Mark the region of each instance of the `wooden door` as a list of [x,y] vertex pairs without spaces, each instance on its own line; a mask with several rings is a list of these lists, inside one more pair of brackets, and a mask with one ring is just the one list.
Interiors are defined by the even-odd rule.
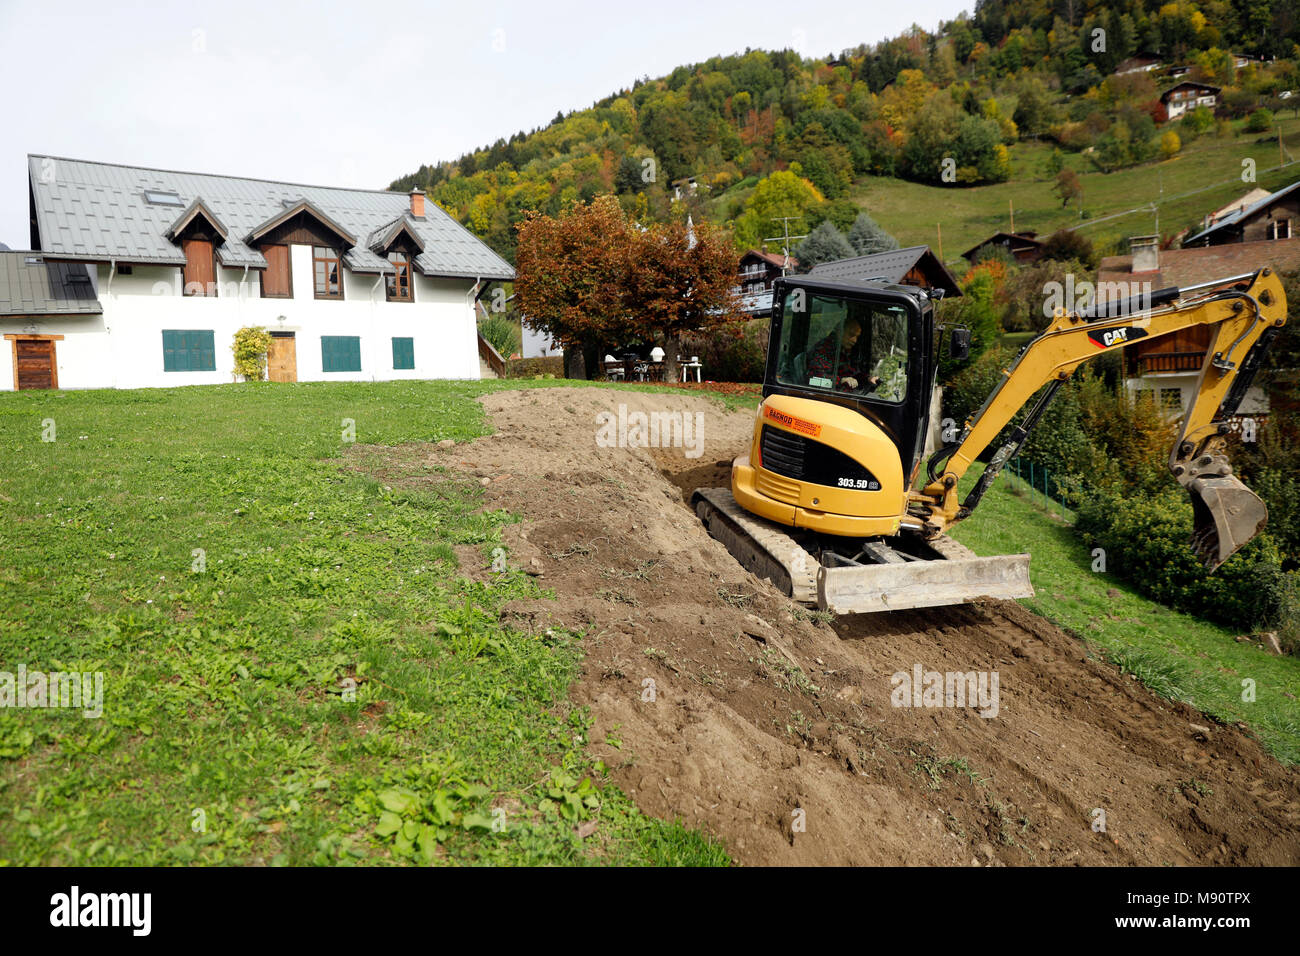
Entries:
[[296,363],[296,338],[294,333],[272,333],[271,345],[268,351],[268,379],[273,382],[297,382]]
[[35,389],[57,389],[57,380],[55,342],[50,339],[19,338],[14,340],[15,385],[18,390]]

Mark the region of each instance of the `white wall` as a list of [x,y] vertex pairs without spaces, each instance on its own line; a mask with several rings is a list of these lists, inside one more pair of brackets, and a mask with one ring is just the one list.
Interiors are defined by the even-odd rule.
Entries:
[[[414,277],[414,302],[386,302],[384,285],[373,276],[355,276],[344,269],[344,300],[315,300],[310,246],[292,247],[293,298],[261,298],[257,271],[219,268],[217,297],[182,297],[179,268],[135,266],[133,276],[113,276],[110,288],[107,264],[99,266],[97,280],[103,316],[9,321],[0,318],[0,333],[65,334],[65,339],[55,344],[60,388],[122,387],[126,388],[233,382],[232,337],[238,328],[250,325],[295,332],[298,380],[478,379],[480,375],[474,314],[469,296],[472,280]],[[202,372],[163,372],[162,330],[213,330],[216,371]],[[322,372],[321,335],[355,335],[361,338],[361,372],[331,373]],[[392,337],[413,338],[415,369],[392,369]],[[0,389],[13,390],[12,370],[0,376]],[[12,346],[5,341],[5,363],[12,365]]]

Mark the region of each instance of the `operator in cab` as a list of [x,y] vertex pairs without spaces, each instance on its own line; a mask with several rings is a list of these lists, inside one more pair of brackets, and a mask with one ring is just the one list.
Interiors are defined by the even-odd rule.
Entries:
[[835,389],[857,391],[862,384],[862,391],[869,392],[880,384],[878,376],[866,376],[862,368],[866,360],[855,347],[863,333],[863,323],[858,317],[850,316],[844,320],[838,349],[834,330],[827,336],[810,352],[807,365],[810,376],[833,380]]

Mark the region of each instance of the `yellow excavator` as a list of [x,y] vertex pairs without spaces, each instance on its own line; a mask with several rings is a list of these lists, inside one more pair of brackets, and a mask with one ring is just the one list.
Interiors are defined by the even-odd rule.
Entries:
[[[699,517],[743,565],[801,603],[842,614],[958,604],[982,598],[1032,597],[1028,554],[976,557],[945,533],[971,514],[1007,462],[1013,459],[1057,391],[1080,365],[1102,354],[1194,326],[1209,326],[1210,344],[1170,457],[1170,471],[1190,495],[1194,511],[1193,550],[1212,571],[1261,531],[1268,517],[1265,504],[1233,475],[1224,437],[1273,339],[1286,321],[1286,298],[1279,278],[1267,267],[1255,273],[1093,303],[1074,311],[1058,309],[1049,327],[1025,346],[980,409],[969,417],[954,440],[936,449],[922,467],[943,336],[936,334],[934,291],[880,281],[827,280],[811,275],[782,277],[775,282],[765,382],[749,452],[733,461],[730,488],[699,489],[692,498]],[[969,468],[1037,393],[1039,398],[992,457],[963,501],[957,486]],[[952,357],[969,357],[970,330],[955,328],[947,339]]]

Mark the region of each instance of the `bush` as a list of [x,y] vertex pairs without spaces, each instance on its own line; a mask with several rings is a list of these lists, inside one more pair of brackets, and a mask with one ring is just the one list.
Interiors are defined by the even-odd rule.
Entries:
[[1273,129],[1274,119],[1272,112],[1266,108],[1261,107],[1250,114],[1245,126],[1245,131],[1251,133],[1260,133]]
[[1296,579],[1282,570],[1279,549],[1267,534],[1259,536],[1211,575],[1198,563],[1188,544],[1193,523],[1192,506],[1182,491],[1169,491],[1160,495],[1119,498],[1106,494],[1085,492],[1077,507],[1076,529],[1089,548],[1100,547],[1106,551],[1107,572],[1118,574],[1148,596],[1171,607],[1234,627],[1270,629],[1285,621],[1294,608]]
[[505,359],[521,351],[521,337],[518,322],[503,312],[490,312],[487,316],[479,318],[477,323],[479,334],[495,348]]
[[236,332],[233,339],[232,350],[234,357],[234,373],[247,381],[261,381],[266,379],[267,353],[271,344],[271,336],[265,329],[258,327],[243,327]]
[[698,355],[703,366],[702,376],[713,381],[736,382],[762,382],[764,378],[770,321],[766,319],[756,319],[719,328],[706,332],[683,336],[683,355]]
[[507,378],[530,378],[549,375],[557,378],[564,377],[564,369],[563,356],[558,355],[544,357],[511,359],[506,362]]

